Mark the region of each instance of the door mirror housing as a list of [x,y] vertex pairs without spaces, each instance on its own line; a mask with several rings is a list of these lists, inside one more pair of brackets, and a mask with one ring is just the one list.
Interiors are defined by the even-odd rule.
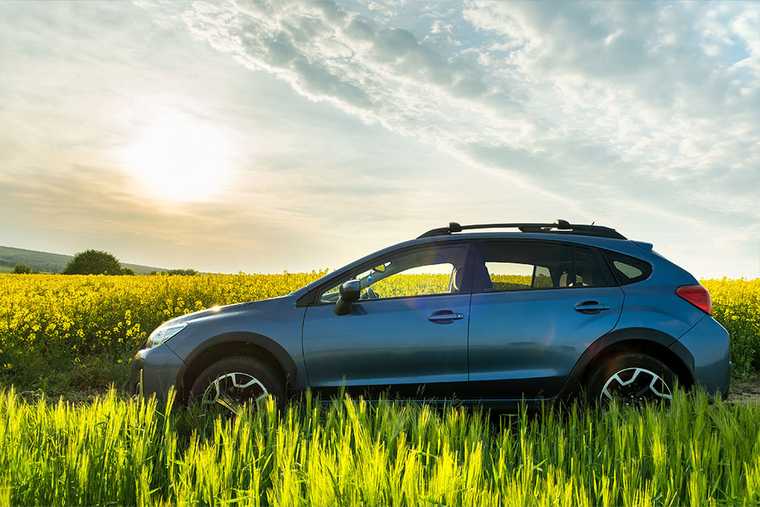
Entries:
[[353,303],[360,299],[361,291],[361,281],[353,279],[345,282],[339,287],[340,295],[336,303],[335,312],[338,315],[344,315],[350,313]]

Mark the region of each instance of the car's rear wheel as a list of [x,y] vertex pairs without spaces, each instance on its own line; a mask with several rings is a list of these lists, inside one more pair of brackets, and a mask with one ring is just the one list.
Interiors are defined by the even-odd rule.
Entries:
[[671,401],[677,375],[668,366],[661,361],[649,355],[638,353],[623,353],[607,359],[594,370],[589,378],[588,386],[588,395],[592,401],[603,404],[607,404],[614,400],[624,405],[639,406],[648,403],[667,403]]
[[256,408],[269,396],[273,397],[279,404],[284,403],[285,393],[284,385],[275,369],[266,363],[251,357],[239,356],[234,356],[217,361],[203,370],[193,383],[190,392],[190,403],[198,403],[207,407],[217,406],[236,412],[243,404],[249,402]]

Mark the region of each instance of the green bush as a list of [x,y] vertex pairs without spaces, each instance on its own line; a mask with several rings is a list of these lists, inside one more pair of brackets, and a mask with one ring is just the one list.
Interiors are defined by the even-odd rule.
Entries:
[[117,275],[123,274],[122,268],[118,260],[111,254],[107,252],[95,250],[87,250],[77,254],[67,265],[63,273],[66,274],[94,274]]
[[194,269],[172,269],[167,271],[164,273],[168,275],[183,276],[193,276],[198,274],[198,272]]
[[20,263],[15,265],[13,272],[15,274],[28,274],[32,273],[32,268],[29,266],[25,264]]

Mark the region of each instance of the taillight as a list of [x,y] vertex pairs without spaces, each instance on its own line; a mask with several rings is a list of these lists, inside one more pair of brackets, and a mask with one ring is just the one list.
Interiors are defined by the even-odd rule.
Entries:
[[709,315],[712,315],[712,304],[710,295],[706,288],[700,285],[691,285],[687,286],[681,286],[676,290],[676,294],[680,297],[693,305]]

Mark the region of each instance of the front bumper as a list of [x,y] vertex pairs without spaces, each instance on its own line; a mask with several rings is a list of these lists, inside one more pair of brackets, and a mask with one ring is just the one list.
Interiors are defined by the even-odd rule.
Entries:
[[155,395],[159,401],[165,401],[169,390],[177,385],[178,375],[184,365],[183,361],[165,344],[152,348],[138,351],[132,361],[130,378],[128,388],[133,394],[141,394],[147,397]]

